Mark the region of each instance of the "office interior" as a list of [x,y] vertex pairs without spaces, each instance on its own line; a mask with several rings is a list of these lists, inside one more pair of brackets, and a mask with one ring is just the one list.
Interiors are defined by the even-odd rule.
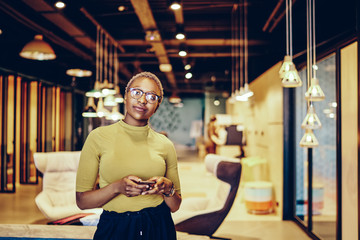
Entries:
[[[213,236],[235,239],[359,239],[359,116],[359,49],[360,3],[354,0],[341,2],[313,0],[295,1],[286,0],[272,1],[179,1],[181,11],[169,10],[169,1],[142,0],[114,1],[64,1],[66,7],[58,9],[53,0],[0,1],[0,143],[1,147],[0,198],[3,215],[0,219],[0,237],[15,237],[16,232],[45,232],[50,221],[38,208],[34,199],[43,190],[44,176],[35,163],[34,154],[41,152],[79,152],[88,134],[95,128],[120,121],[125,113],[123,101],[104,107],[105,97],[88,97],[88,93],[101,89],[96,85],[107,80],[115,95],[124,96],[126,83],[136,72],[147,71],[155,73],[163,83],[165,96],[160,107],[148,123],[154,130],[166,134],[176,147],[183,199],[213,197],[218,179],[206,171],[205,160],[211,154],[224,159],[239,159],[242,169],[236,196],[230,210]],[[54,50],[48,59],[31,59],[20,55],[24,47],[36,34]],[[91,238],[94,227],[66,225],[55,226],[59,238]],[[226,139],[209,152],[209,123],[212,116],[216,116],[218,124],[226,130]],[[298,74],[294,79],[281,75],[286,56],[291,58]],[[319,99],[309,98],[309,89],[316,85],[323,92]],[[196,235],[179,235],[179,239],[209,239]],[[185,39],[175,39],[174,35],[180,28],[185,34]],[[254,93],[251,97],[241,99],[241,93],[244,89]],[[185,46],[188,56],[178,56],[177,50]],[[316,112],[315,120],[303,121],[309,114]],[[55,237],[45,233],[41,238]],[[76,72],[65,72],[75,68]],[[298,76],[303,83],[296,82]],[[193,73],[188,79],[186,73]]]

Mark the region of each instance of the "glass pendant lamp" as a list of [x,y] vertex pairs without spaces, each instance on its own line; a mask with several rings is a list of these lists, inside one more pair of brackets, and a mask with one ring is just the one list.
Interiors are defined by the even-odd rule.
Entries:
[[112,71],[109,69],[112,69],[113,61],[112,51],[109,50],[109,45],[110,45],[110,48],[112,45],[108,43],[110,42],[109,41],[108,35],[105,35],[104,44],[104,51],[103,49],[104,55],[104,80],[101,86],[101,89],[102,93],[104,96],[113,95],[117,92],[115,90],[113,87],[113,83],[111,82],[112,78]]
[[302,123],[301,127],[304,129],[318,129],[322,127],[321,123],[315,111],[313,104],[310,104],[308,108],[307,114],[305,118]]
[[114,101],[117,103],[123,103],[124,101],[124,99],[121,93],[120,92],[120,88],[119,86],[115,86],[115,92],[116,92],[114,96]]
[[102,98],[99,98],[97,109],[97,116],[99,117],[103,117],[109,114],[109,111],[104,107],[104,103]]
[[84,110],[82,114],[83,117],[97,117],[96,108],[95,104],[94,103],[94,99],[95,98],[92,97],[88,98],[88,103]]
[[283,78],[286,72],[290,70],[290,66],[293,65],[294,65],[292,61],[292,60],[291,56],[287,55],[285,55],[283,62],[280,68],[279,73],[280,78]]
[[104,96],[113,95],[116,93],[115,89],[113,89],[113,87],[111,83],[108,83],[110,82],[106,79],[105,79],[103,84],[102,85],[101,91]]
[[244,86],[244,90],[242,94],[241,93],[242,97],[247,98],[248,98],[254,95],[253,91],[250,90],[248,83],[245,83]]
[[318,146],[319,144],[319,143],[314,134],[312,129],[306,129],[305,133],[300,142],[300,146],[302,147],[313,148]]
[[85,93],[86,96],[88,97],[92,97],[99,98],[104,96],[101,91],[100,88],[100,82],[97,80],[96,80],[94,85],[94,89],[91,90]]
[[288,71],[284,72],[282,80],[282,86],[287,88],[294,87],[298,87],[302,86],[302,82],[299,75],[297,70],[296,70],[295,66],[291,61],[291,64],[286,66],[289,68]]
[[116,121],[124,118],[124,115],[122,114],[118,111],[118,107],[116,106],[115,105],[112,109],[112,112],[108,115],[106,117],[107,120],[111,120]]
[[232,92],[230,98],[229,97],[229,102],[230,104],[234,104],[236,101],[236,97],[234,92]]
[[324,93],[321,88],[319,84],[319,80],[315,77],[311,79],[311,84],[306,93],[305,94],[305,99],[309,101],[321,101],[325,99],[325,97]]
[[236,90],[235,94],[236,100],[236,101],[240,101],[245,102],[243,101],[248,101],[248,98],[245,96],[244,95],[245,92],[244,87],[240,87],[240,90]]
[[182,99],[178,96],[176,92],[173,92],[171,96],[169,97],[168,101],[173,104],[177,104],[182,102]]
[[287,88],[298,87],[302,86],[302,82],[300,78],[297,70],[293,62],[292,35],[292,1],[290,0],[285,0],[286,4],[286,55],[285,55],[283,63],[279,71],[279,75],[282,81],[282,86]]
[[117,102],[115,102],[115,98],[114,95],[109,95],[105,97],[104,100],[104,106],[117,106]]

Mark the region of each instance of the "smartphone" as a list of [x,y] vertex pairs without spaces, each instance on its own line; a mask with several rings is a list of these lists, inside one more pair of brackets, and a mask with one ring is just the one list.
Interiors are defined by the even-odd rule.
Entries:
[[136,183],[139,184],[146,184],[151,185],[156,183],[156,181],[154,180],[150,181],[140,181]]

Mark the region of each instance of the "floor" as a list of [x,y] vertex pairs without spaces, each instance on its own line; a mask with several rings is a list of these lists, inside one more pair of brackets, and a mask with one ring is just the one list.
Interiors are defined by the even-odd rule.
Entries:
[[[228,238],[235,240],[286,240],[290,239],[295,240],[303,240],[310,239],[296,224],[290,221],[282,221],[280,216],[275,213],[260,215],[256,215],[248,213],[245,208],[242,194],[240,189],[230,212],[223,223],[213,236]],[[32,232],[41,232],[41,224],[46,224],[47,221],[35,205],[34,198],[41,190],[41,185],[19,185],[16,190],[16,194],[6,193],[0,195],[0,237],[8,236],[9,231],[19,232],[19,228],[24,228],[24,225],[13,225],[16,224],[32,224],[30,229],[36,229]],[[213,175],[207,172],[202,159],[197,158],[196,152],[177,148],[179,161],[179,173],[181,181],[183,198],[196,197],[208,197],[215,193],[216,180]],[[28,233],[30,227],[26,227]]]

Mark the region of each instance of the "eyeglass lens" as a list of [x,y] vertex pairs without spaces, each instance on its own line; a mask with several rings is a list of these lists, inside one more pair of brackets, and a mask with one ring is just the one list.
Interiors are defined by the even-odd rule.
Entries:
[[131,88],[130,91],[131,97],[135,98],[133,99],[137,99],[141,98],[145,93],[145,97],[147,101],[147,102],[151,103],[151,104],[157,101],[160,98],[156,94],[149,92],[144,93],[141,89]]

